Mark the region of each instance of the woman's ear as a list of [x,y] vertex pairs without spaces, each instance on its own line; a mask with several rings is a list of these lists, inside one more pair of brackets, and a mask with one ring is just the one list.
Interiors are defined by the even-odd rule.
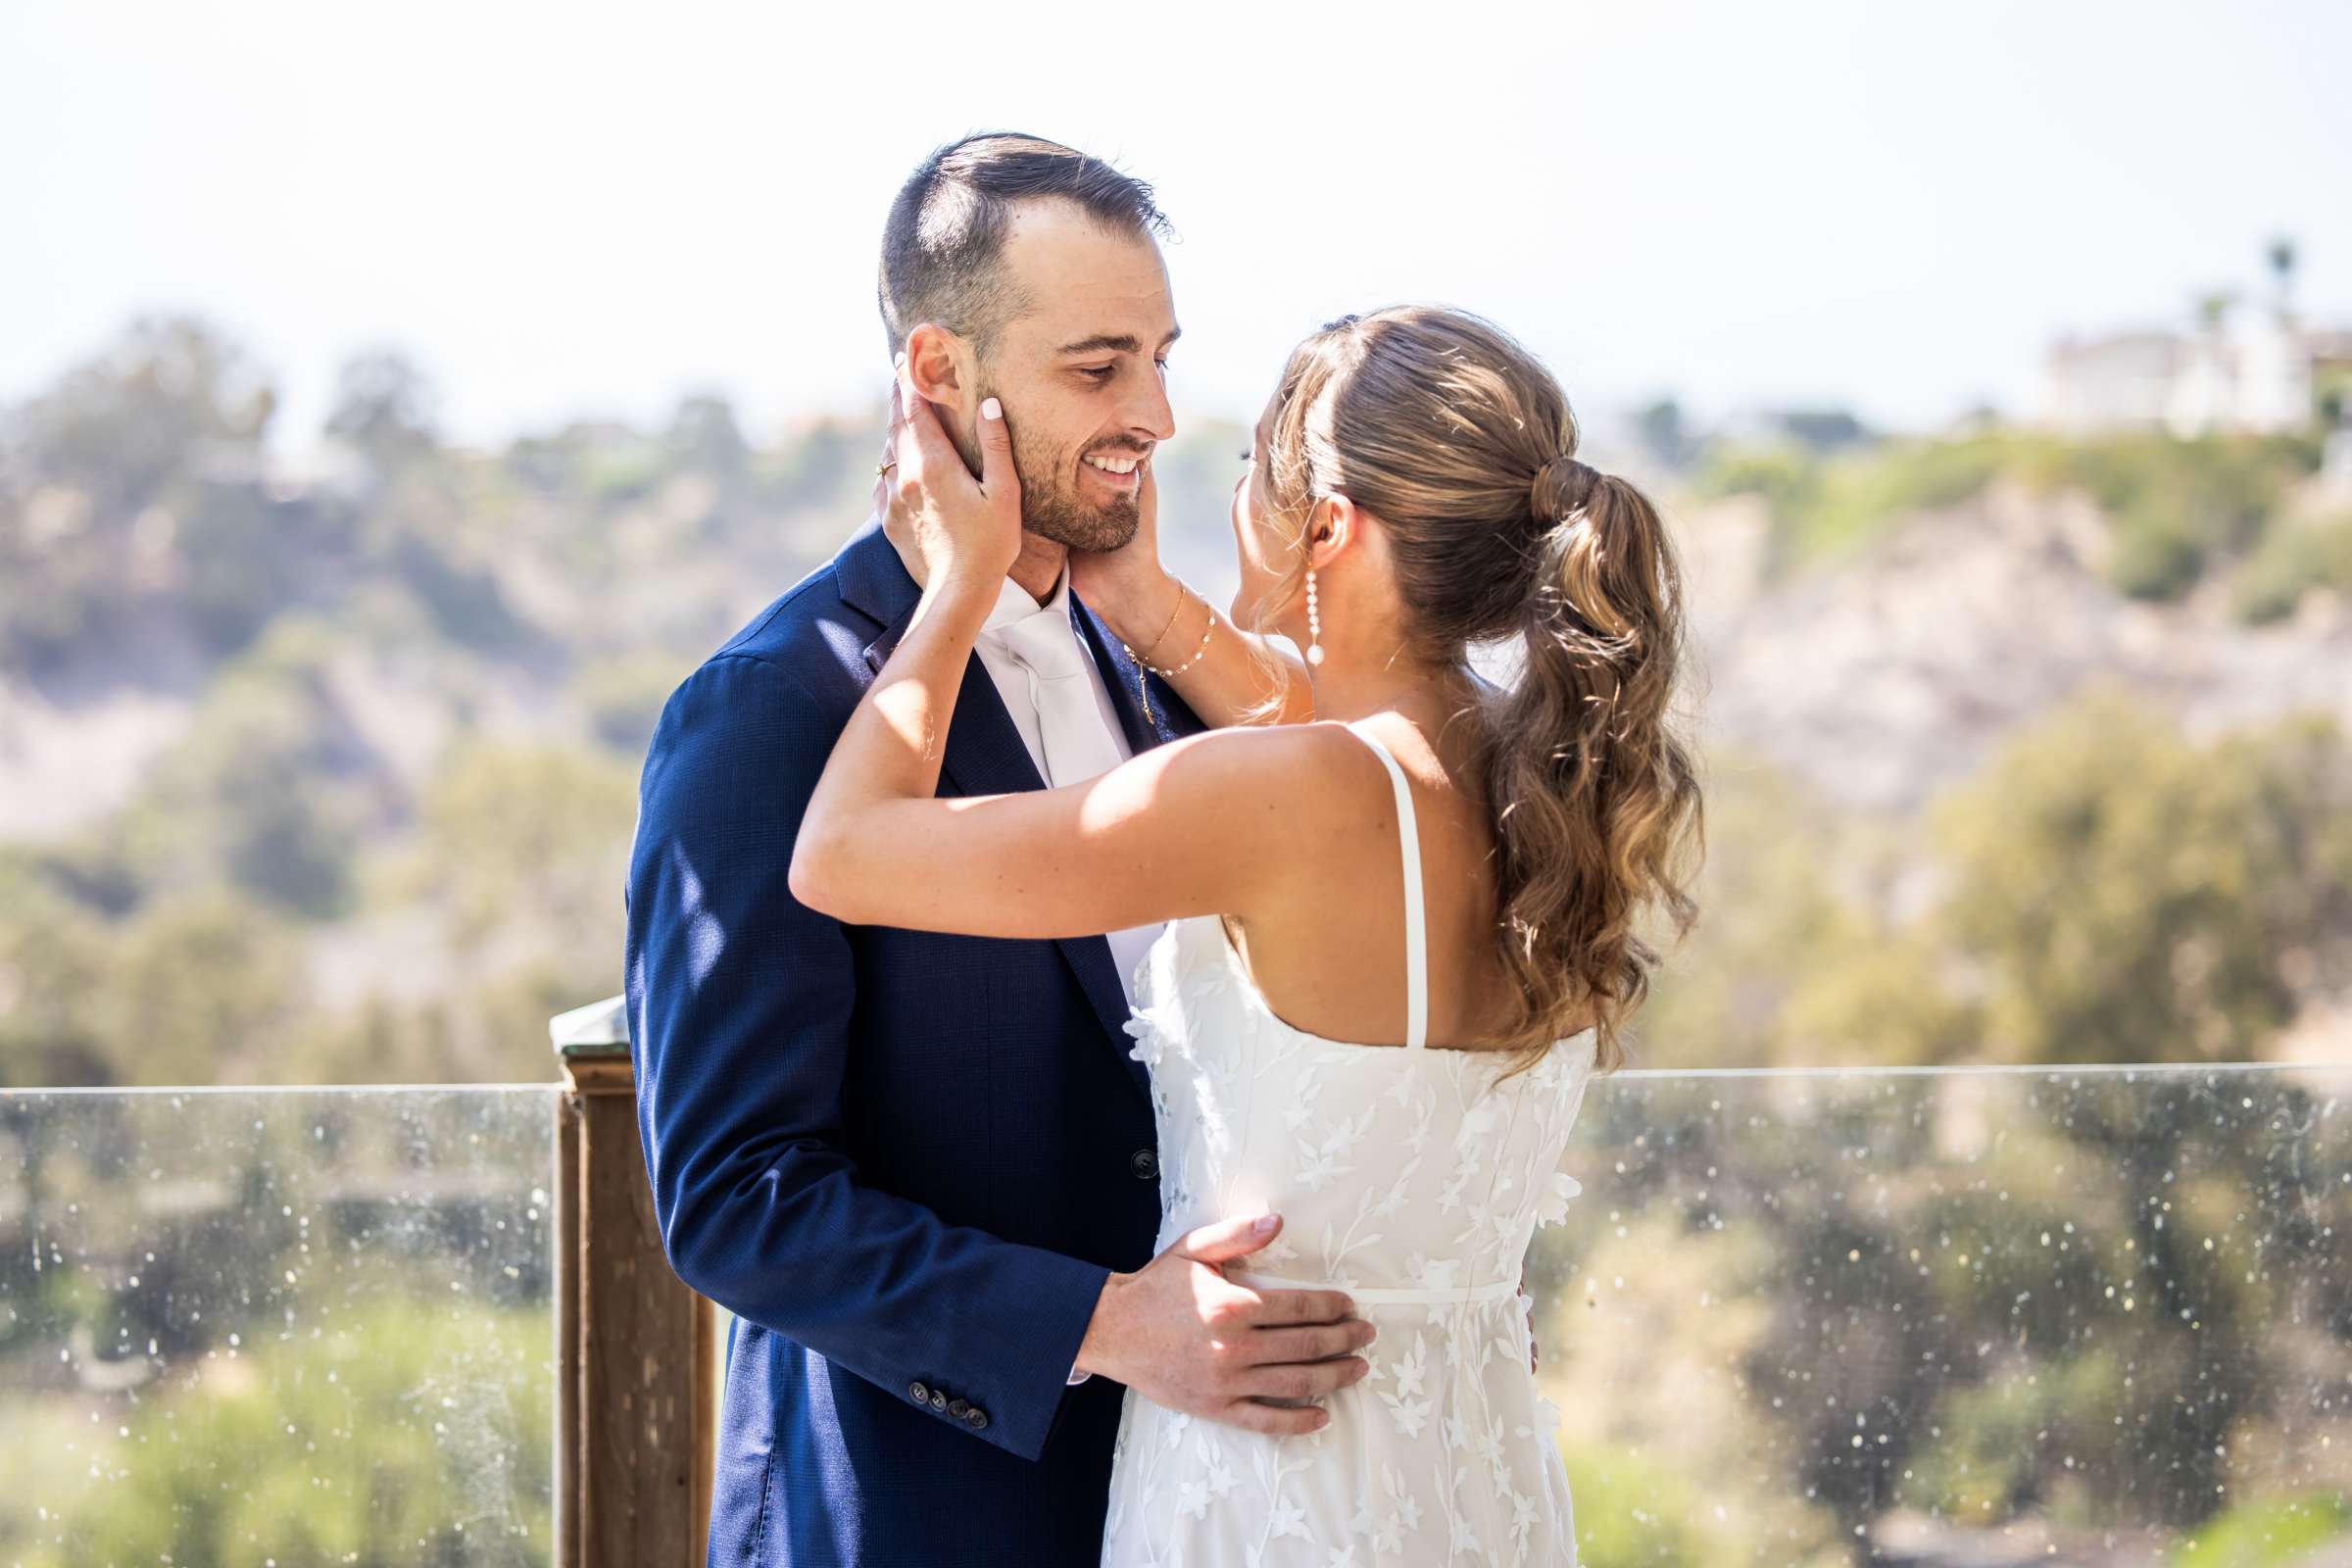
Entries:
[[1323,498],[1309,516],[1305,539],[1309,562],[1319,569],[1325,568],[1356,539],[1361,515],[1350,499],[1343,493],[1333,492]]
[[969,415],[964,406],[969,388],[975,384],[973,361],[968,344],[956,334],[933,322],[923,322],[908,332],[906,349],[915,388],[925,399],[945,410]]

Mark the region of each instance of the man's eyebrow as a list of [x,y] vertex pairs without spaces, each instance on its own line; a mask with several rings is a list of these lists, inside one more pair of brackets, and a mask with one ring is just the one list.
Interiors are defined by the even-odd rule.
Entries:
[[[1142,353],[1142,341],[1131,333],[1102,333],[1061,346],[1056,352],[1063,355],[1102,352],[1106,351],[1131,354]],[[1181,326],[1171,329],[1159,346],[1163,350],[1174,344],[1182,334]]]

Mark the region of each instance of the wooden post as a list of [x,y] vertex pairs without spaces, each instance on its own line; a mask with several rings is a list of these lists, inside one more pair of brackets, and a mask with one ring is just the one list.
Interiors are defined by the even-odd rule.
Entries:
[[554,1017],[549,1027],[568,1090],[558,1110],[556,1209],[559,1356],[555,1562],[558,1568],[704,1568],[717,1422],[714,1306],[676,1278],[662,1248],[642,1152],[623,1008],[616,998]]

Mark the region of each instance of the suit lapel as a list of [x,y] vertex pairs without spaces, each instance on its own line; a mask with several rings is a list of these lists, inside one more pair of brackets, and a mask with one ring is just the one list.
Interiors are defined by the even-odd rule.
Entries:
[[[965,796],[1043,789],[1046,785],[983,662],[976,652],[968,656],[942,758],[942,775]],[[843,550],[841,569],[845,600],[882,623],[882,630],[862,647],[862,657],[869,670],[877,674],[904,634],[919,600],[919,591],[877,522],[871,522]]]
[[[988,670],[976,652],[968,657],[942,755],[942,773],[962,797],[1038,790],[1047,787]],[[920,594],[878,523],[869,523],[842,552],[844,597],[862,612],[887,623],[861,651],[868,669],[878,673],[904,633]],[[1139,1089],[1149,1094],[1148,1070],[1128,1054],[1131,1039],[1123,1029],[1132,1012],[1107,938],[1100,934],[1054,939]],[[1134,751],[1138,733],[1152,737],[1146,745],[1169,738],[1166,733],[1144,727],[1129,703],[1120,703],[1113,697]],[[872,558],[875,547],[890,557],[886,564]],[[1093,646],[1099,662],[1104,657],[1100,639]],[[1081,619],[1100,627],[1089,611]],[[894,571],[902,588],[888,581]]]

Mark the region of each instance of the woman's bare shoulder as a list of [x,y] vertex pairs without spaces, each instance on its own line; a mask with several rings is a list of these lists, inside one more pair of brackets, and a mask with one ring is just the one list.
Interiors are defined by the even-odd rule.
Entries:
[[1221,777],[1235,783],[1281,789],[1361,776],[1361,759],[1369,760],[1369,750],[1361,739],[1347,734],[1348,725],[1334,719],[1292,723],[1225,726],[1201,731],[1161,745],[1148,754],[1169,768],[1182,767],[1201,777]]

